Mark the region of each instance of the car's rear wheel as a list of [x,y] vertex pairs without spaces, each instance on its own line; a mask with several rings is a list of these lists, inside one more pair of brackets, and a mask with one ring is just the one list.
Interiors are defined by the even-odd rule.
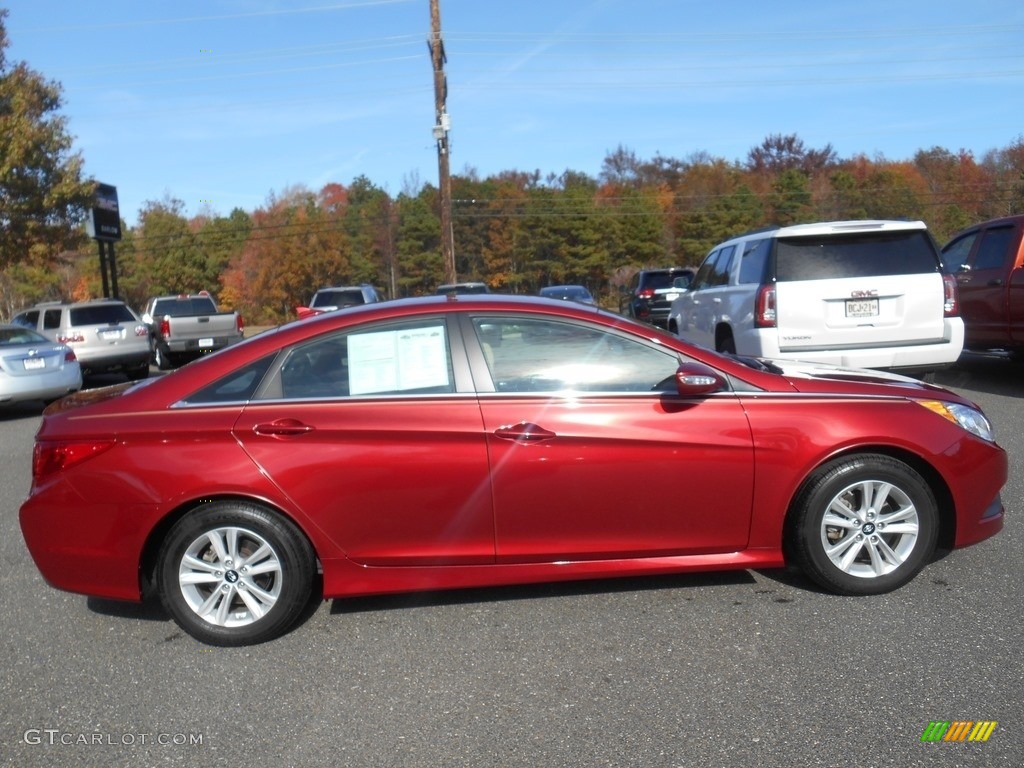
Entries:
[[716,351],[723,354],[736,354],[736,348],[734,339],[731,333],[727,331],[722,333],[716,341]]
[[289,520],[258,505],[241,502],[209,502],[188,513],[172,527],[161,549],[158,559],[157,585],[163,605],[182,629],[202,642],[222,646],[248,645],[267,641],[284,633],[290,628],[309,601],[315,572],[315,558],[311,547],[303,535]]
[[822,467],[807,483],[795,502],[787,532],[790,552],[803,571],[814,581],[833,592],[852,595],[880,594],[897,588],[909,582],[931,558],[937,541],[938,513],[934,495],[922,477],[908,465],[889,456],[864,454],[835,461]]
[[132,381],[138,381],[148,378],[150,369],[148,360],[146,363],[135,368],[129,369],[126,372],[128,379]]
[[173,362],[169,350],[159,342],[155,342],[153,350],[153,361],[157,368],[162,371],[170,370],[173,366]]

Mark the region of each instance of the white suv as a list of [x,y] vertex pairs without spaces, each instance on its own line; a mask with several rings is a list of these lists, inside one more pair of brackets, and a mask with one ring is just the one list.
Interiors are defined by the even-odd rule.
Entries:
[[672,302],[668,320],[669,331],[690,342],[722,352],[755,357],[798,360],[855,367],[923,372],[956,362],[963,348],[964,328],[959,312],[955,279],[943,271],[938,249],[923,222],[870,220],[817,223],[762,230],[737,237],[716,246],[704,260],[688,291]]

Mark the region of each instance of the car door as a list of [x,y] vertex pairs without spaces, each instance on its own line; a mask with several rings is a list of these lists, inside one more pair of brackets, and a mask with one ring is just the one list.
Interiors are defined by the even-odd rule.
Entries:
[[[481,342],[481,352],[472,357],[491,466],[498,561],[503,563],[647,557],[740,550],[748,540],[753,488],[752,436],[742,407],[731,392],[687,400],[677,395],[673,376],[680,360],[676,353],[641,338],[570,321],[480,314],[472,317],[472,331]],[[500,328],[501,346],[486,342]]]
[[[1009,339],[1007,323],[1008,317],[1008,297],[1007,276],[1010,272],[1010,263],[1017,255],[1010,243],[1016,242],[1015,227],[1010,224],[984,228],[980,232],[967,235],[950,244],[944,251],[945,257],[958,263],[952,267],[955,271],[962,316],[965,322],[966,343],[971,344],[977,339],[986,342]],[[967,244],[973,244],[964,257]]]
[[477,400],[468,381],[462,346],[453,347],[446,320],[439,316],[401,322],[379,323],[327,334],[285,351],[254,400],[244,408],[234,430],[238,440],[267,476],[352,559],[368,565],[485,564],[494,561],[494,529],[487,452]]

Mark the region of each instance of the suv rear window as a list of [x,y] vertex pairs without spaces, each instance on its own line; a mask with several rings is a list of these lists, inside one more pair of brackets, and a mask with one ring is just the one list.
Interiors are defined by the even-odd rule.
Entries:
[[118,304],[78,307],[69,309],[69,317],[71,326],[79,326],[113,324],[123,322],[136,322],[136,319],[126,305]]
[[319,291],[314,298],[312,306],[315,307],[335,306],[340,307],[351,305],[360,305],[365,303],[362,291],[358,289],[351,290]]
[[883,276],[928,273],[941,271],[933,243],[925,231],[903,231],[897,232],[840,235],[830,234],[816,237],[778,238],[776,246],[776,278],[780,282],[858,277]]
[[679,273],[667,271],[646,271],[641,280],[641,288],[658,289],[671,287],[675,278]]

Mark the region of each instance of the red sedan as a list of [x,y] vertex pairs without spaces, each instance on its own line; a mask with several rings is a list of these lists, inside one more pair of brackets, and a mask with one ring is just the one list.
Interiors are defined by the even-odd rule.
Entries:
[[393,592],[704,570],[798,566],[823,588],[848,595],[877,594],[905,585],[936,551],[975,543],[1001,530],[1007,459],[979,407],[946,389],[878,372],[725,357],[600,309],[568,302],[491,295],[438,297],[381,303],[330,313],[263,333],[160,378],[72,395],[46,409],[36,438],[31,492],[20,511],[21,530],[38,567],[51,586],[91,595],[138,601],[154,589],[181,628],[208,644],[239,645],[264,641],[289,630],[316,588],[325,598]]

